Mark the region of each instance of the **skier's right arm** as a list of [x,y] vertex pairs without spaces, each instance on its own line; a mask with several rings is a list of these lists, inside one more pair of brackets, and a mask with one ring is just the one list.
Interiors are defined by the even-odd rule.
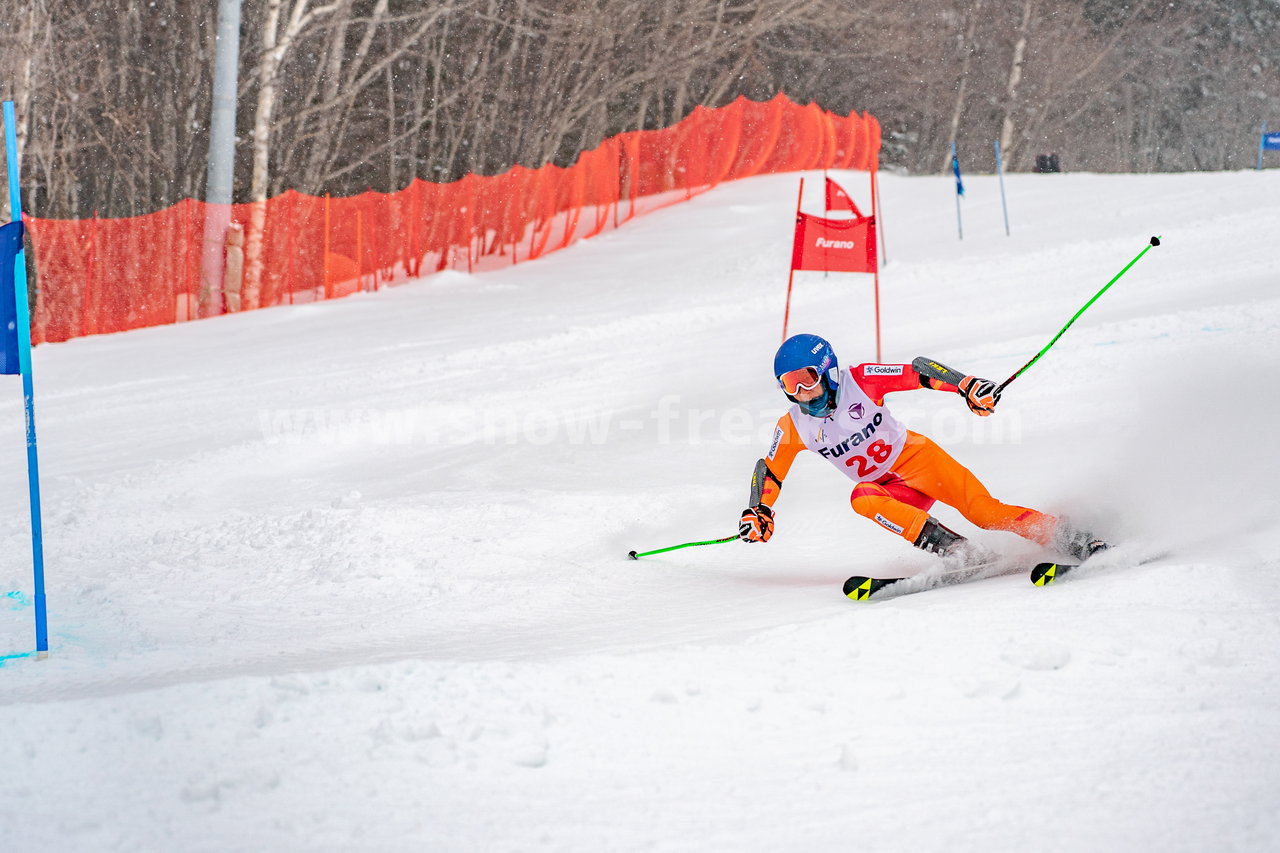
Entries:
[[776,426],[768,455],[758,461],[753,474],[748,508],[742,512],[738,536],[747,542],[766,541],[772,536],[774,522],[772,506],[779,496],[783,481],[797,454],[806,447],[796,431],[790,415],[786,414],[781,417]]
[[759,503],[772,507],[780,493],[783,481],[787,475],[797,455],[806,448],[788,412],[778,419],[768,453],[761,461],[765,467],[766,475],[762,477],[762,486]]

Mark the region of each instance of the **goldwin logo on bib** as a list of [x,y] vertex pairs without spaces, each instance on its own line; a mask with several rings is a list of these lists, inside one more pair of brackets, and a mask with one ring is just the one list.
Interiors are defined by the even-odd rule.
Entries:
[[903,365],[885,365],[869,364],[864,366],[864,376],[883,375],[903,375]]

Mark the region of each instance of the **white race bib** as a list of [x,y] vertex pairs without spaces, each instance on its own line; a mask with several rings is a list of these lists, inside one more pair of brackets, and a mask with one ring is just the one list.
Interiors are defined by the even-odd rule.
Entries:
[[844,371],[837,392],[837,406],[830,417],[820,418],[806,415],[797,404],[791,408],[790,415],[798,433],[808,449],[822,456],[848,477],[857,482],[875,481],[888,473],[903,449],[907,433],[906,427],[891,414],[886,407],[876,404],[857,384],[849,371]]

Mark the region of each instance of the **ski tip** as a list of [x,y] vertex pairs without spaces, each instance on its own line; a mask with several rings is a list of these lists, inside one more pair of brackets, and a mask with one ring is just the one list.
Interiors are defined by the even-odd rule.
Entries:
[[1161,245],[1160,237],[1156,236],[1152,236],[1150,240],[1150,245],[1154,247]]
[[859,576],[855,576],[847,579],[844,584],[843,589],[845,596],[853,600],[865,600],[870,594],[872,590],[872,579],[867,577]]
[[886,586],[896,582],[898,578],[889,579],[860,576],[852,576],[845,581],[843,589],[845,596],[852,600],[857,601],[865,600]]
[[628,554],[629,559],[636,560],[637,558],[637,552],[634,550],[630,550]]
[[1033,584],[1037,586],[1042,586],[1051,584],[1056,577],[1057,564],[1053,563],[1040,563],[1033,568],[1030,574],[1030,579]]
[[1052,584],[1055,580],[1076,567],[1072,565],[1048,562],[1037,564],[1030,573],[1030,581],[1037,586],[1046,586]]

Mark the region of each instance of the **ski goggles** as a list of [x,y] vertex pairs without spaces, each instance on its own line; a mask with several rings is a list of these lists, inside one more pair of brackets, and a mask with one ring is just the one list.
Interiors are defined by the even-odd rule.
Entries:
[[778,377],[779,383],[787,395],[793,396],[801,390],[812,390],[818,386],[820,379],[817,369],[810,367],[804,367],[784,373]]

